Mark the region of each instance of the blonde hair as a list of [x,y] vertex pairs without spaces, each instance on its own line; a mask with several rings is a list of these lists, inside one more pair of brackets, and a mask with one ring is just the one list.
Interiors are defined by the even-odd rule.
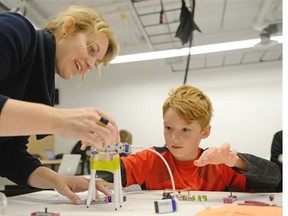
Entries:
[[[56,34],[57,34],[63,25],[65,21],[70,19],[73,20],[75,28],[75,34],[82,32],[95,32],[95,36],[99,32],[104,33],[107,37],[109,42],[107,51],[101,62],[105,66],[109,64],[119,53],[119,46],[117,41],[109,25],[105,19],[93,9],[80,6],[72,5],[66,10],[60,12],[58,16],[49,20],[44,26],[44,30],[45,29]],[[101,65],[96,65],[97,67]]]
[[120,135],[121,142],[123,143],[125,142],[129,144],[132,144],[132,140],[133,136],[132,138],[132,133],[131,133],[128,131],[123,129],[119,131]]
[[211,119],[213,110],[211,101],[203,92],[196,88],[188,85],[183,85],[174,90],[169,93],[169,97],[165,101],[163,105],[163,117],[169,108],[171,108],[175,111],[180,118],[184,119],[188,123],[192,123],[190,122],[197,120],[203,130],[206,126],[210,124]]

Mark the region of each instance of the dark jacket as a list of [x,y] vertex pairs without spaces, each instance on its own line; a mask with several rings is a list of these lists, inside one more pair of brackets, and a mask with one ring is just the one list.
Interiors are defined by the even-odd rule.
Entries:
[[[54,105],[55,83],[55,52],[56,48],[54,35],[44,30],[35,30],[32,24],[24,17],[17,13],[9,13],[0,13],[0,66],[0,113],[8,98],[11,98],[23,101],[40,103],[52,106]],[[0,176],[7,178],[18,184],[26,185],[28,177],[37,167],[41,166],[40,162],[34,157],[30,155],[27,151],[28,136],[19,136],[15,137],[0,137]],[[37,135],[38,140],[46,135]]]

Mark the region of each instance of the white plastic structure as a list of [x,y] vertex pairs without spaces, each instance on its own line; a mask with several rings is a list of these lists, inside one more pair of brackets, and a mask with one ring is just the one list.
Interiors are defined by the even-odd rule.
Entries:
[[121,175],[120,162],[120,158],[119,153],[124,153],[122,152],[129,153],[130,151],[130,145],[126,143],[122,144],[123,143],[119,144],[115,144],[110,146],[94,149],[92,150],[90,158],[90,165],[91,173],[87,198],[86,203],[87,208],[89,207],[92,201],[94,201],[96,195],[95,180],[96,172],[97,170],[108,171],[113,173],[114,183],[114,189],[113,202],[116,211],[120,207],[122,207],[123,200],[122,187]]

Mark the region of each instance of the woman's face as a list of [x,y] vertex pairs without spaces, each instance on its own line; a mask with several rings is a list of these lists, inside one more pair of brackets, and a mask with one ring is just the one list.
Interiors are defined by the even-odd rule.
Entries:
[[176,112],[172,109],[170,107],[164,115],[164,135],[167,147],[172,154],[177,160],[182,161],[188,161],[193,160],[197,157],[198,151],[198,147],[202,138],[206,138],[210,131],[210,126],[207,126],[203,131],[197,121],[193,121],[193,122],[189,124],[184,120],[178,116]]
[[95,33],[88,32],[86,33],[79,33],[72,35],[68,34],[62,35],[60,39],[56,41],[56,73],[62,78],[68,80],[72,78],[77,75],[81,75],[85,74],[95,66],[95,64],[100,63],[108,49],[108,38],[103,32],[98,32],[95,38]]

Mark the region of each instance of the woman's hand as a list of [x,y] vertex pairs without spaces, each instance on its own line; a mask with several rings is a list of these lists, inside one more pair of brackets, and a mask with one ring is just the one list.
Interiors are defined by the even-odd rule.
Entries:
[[[119,132],[115,121],[109,116],[100,110],[95,108],[82,108],[78,109],[56,109],[57,114],[56,114],[59,124],[56,124],[57,129],[56,130],[58,135],[70,138],[73,138],[77,140],[81,140],[83,145],[84,150],[88,146],[100,147],[104,145],[110,145],[116,142],[119,142],[120,140]],[[107,124],[100,123],[100,118],[104,118],[108,120]]]
[[[8,99],[1,112],[0,131],[0,136],[15,136],[37,134],[55,134],[66,138],[73,139],[77,141],[81,140],[91,146],[100,147],[104,145],[109,145],[120,141],[119,131],[115,122],[109,115],[96,108],[85,108],[67,109],[57,108],[41,104],[20,101],[12,99]],[[103,125],[99,124],[101,117],[107,119],[108,123]]]
[[[51,169],[46,167],[42,166],[33,171],[28,179],[28,184],[33,187],[37,188],[46,189],[54,189],[59,193],[67,197],[72,203],[77,204],[81,204],[81,200],[77,194],[74,193],[88,191],[89,187],[89,180],[83,177],[79,176],[66,176],[59,174]],[[100,197],[98,191],[102,192],[107,196],[111,196],[111,192],[104,186],[99,183],[95,182],[95,186],[97,189],[96,199]]]
[[[54,189],[59,193],[65,196],[73,203],[78,205],[81,204],[81,199],[74,193],[80,192],[87,191],[89,187],[89,180],[83,177],[77,176],[65,176],[59,175],[59,177],[57,181],[56,182],[55,187]],[[95,186],[97,189],[96,197],[95,198],[99,200],[100,196],[98,192],[99,191],[103,193],[107,196],[111,196],[111,192],[104,186],[96,182],[95,181]]]

